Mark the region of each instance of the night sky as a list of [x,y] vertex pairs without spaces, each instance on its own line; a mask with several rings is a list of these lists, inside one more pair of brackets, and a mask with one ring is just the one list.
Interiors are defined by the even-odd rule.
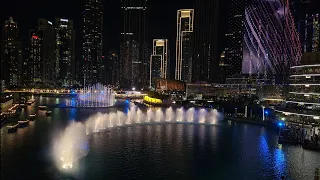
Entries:
[[[0,21],[2,25],[11,15],[18,24],[19,28],[19,35],[21,40],[24,44],[27,42],[29,30],[33,28],[37,25],[37,18],[45,18],[53,22],[55,17],[66,18],[74,20],[74,27],[77,31],[76,44],[79,46],[81,36],[83,18],[82,13],[84,9],[84,0],[53,0],[49,1],[41,0],[7,0],[0,5]],[[148,0],[147,25],[147,29],[149,48],[151,49],[152,38],[168,38],[170,49],[175,46],[176,26],[176,14],[178,9],[189,8],[194,8],[195,0]],[[110,49],[119,50],[121,20],[120,15],[120,0],[103,0],[104,4],[104,32],[103,37],[104,48],[103,52],[105,56]],[[227,15],[223,13],[220,17],[221,22],[225,21]],[[226,5],[221,4],[221,12],[226,13]],[[81,46],[76,48],[76,54],[79,54],[79,49]],[[174,56],[174,52],[171,52],[171,56]],[[226,1],[222,0],[222,3],[226,3]],[[221,23],[222,26],[227,23]],[[222,27],[223,30],[226,27]],[[225,32],[221,32],[222,35]]]

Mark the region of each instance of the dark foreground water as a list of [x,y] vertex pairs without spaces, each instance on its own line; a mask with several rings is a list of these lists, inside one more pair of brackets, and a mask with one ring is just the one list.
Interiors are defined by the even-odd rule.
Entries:
[[320,166],[320,153],[306,150],[298,146],[285,145],[281,146],[277,144],[277,132],[263,127],[245,124],[222,122],[215,126],[176,124],[148,125],[138,125],[130,127],[114,128],[113,130],[89,135],[89,144],[90,150],[89,154],[78,162],[73,169],[73,174],[62,173],[56,168],[52,158],[51,149],[53,139],[70,123],[74,120],[84,122],[89,116],[99,112],[105,112],[110,111],[105,109],[60,109],[53,106],[50,107],[53,112],[52,117],[46,117],[45,112],[36,110],[38,104],[62,104],[65,99],[47,98],[37,98],[37,103],[24,109],[22,119],[33,113],[37,112],[37,120],[31,123],[27,128],[19,129],[16,133],[8,134],[6,127],[1,127],[1,179],[137,179],[216,179],[229,180],[268,179],[280,179],[281,175],[285,175],[287,179],[305,180],[312,180],[315,168]]

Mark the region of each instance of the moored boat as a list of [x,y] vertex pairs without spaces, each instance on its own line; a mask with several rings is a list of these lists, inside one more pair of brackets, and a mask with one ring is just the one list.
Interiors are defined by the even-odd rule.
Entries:
[[8,131],[8,133],[16,132],[19,125],[20,124],[14,124],[16,125],[8,126],[7,125]]
[[29,124],[29,120],[24,120],[26,121],[18,121],[19,127],[24,127],[28,125]]
[[30,120],[35,120],[36,114],[30,114],[29,117]]
[[52,114],[52,111],[46,111],[46,115],[49,116]]
[[45,110],[46,108],[46,106],[42,105],[37,107],[39,107],[39,110]]

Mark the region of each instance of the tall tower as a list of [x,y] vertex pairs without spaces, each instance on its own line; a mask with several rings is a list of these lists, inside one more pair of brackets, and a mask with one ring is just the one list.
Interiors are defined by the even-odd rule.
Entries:
[[[26,75],[26,82],[41,83],[47,85],[50,83],[53,84],[55,80],[55,71],[53,71],[55,63],[56,58],[55,49],[56,49],[55,40],[54,27],[52,22],[42,18],[38,19],[38,26],[34,29],[30,31],[30,41],[29,48],[30,52],[28,54],[30,55],[28,60],[24,63],[28,64],[29,68],[23,70],[26,71],[30,71],[29,81]],[[24,73],[28,75],[28,72]]]
[[194,35],[194,39],[193,62],[193,78],[192,78],[194,82],[199,81],[216,82],[219,80],[218,76],[219,64],[218,33],[218,24],[219,4],[219,0],[200,0],[196,1],[195,8]]
[[122,82],[121,83],[123,87],[129,88],[133,87],[138,86],[142,87],[146,85],[146,75],[145,73],[147,69],[146,66],[146,54],[145,49],[146,37],[146,33],[145,29],[146,21],[147,0],[121,0],[121,8],[123,17],[121,37],[120,52],[120,60],[122,64],[123,68]]
[[55,41],[54,26],[52,22],[42,18],[41,17],[38,21],[37,34],[42,41],[41,44],[42,49],[41,54],[42,62],[41,68],[41,72],[43,75],[43,82],[46,84],[52,84],[56,81],[55,76],[53,69],[54,69],[55,55],[55,50],[56,46],[55,45]]
[[169,60],[168,49],[168,40],[166,39],[154,39],[153,42],[153,50],[152,54],[150,58],[150,87],[152,83],[154,78],[162,78],[167,79],[169,70],[168,67],[168,62],[169,64],[168,58]]
[[6,81],[5,82],[6,86],[16,86],[21,83],[20,82],[21,72],[19,68],[22,62],[21,44],[18,40],[18,26],[16,22],[14,22],[12,17],[10,17],[10,19],[6,21],[5,22],[3,29],[3,42],[1,56],[1,79]]
[[103,69],[102,54],[103,40],[102,42],[103,33],[102,35],[103,25],[103,6],[101,0],[86,0],[85,2],[84,18],[83,41],[82,48],[83,46],[83,55],[82,53],[83,61],[83,73],[86,80],[86,84],[94,84],[102,81],[102,73]]
[[241,74],[242,67],[243,53],[243,35],[244,29],[245,11],[245,7],[247,4],[246,0],[230,0],[229,2],[228,21],[228,29],[226,34],[225,35],[226,39],[225,58],[225,64],[227,64],[228,65],[226,71],[227,76],[231,76],[235,74]]
[[55,24],[56,40],[56,62],[55,60],[56,74],[58,75],[58,79],[62,86],[70,86],[74,84],[75,62],[75,35],[73,27],[73,21],[68,19],[62,19],[56,18]]
[[293,15],[295,22],[297,32],[298,31],[302,48],[301,48],[303,53],[307,52],[311,52],[320,51],[320,45],[319,47],[320,39],[319,41],[320,31],[320,25],[319,21],[320,11],[320,5],[318,1],[319,0],[293,0],[288,2],[290,2],[290,9]]
[[43,50],[42,45],[42,40],[38,35],[36,31],[37,30],[31,30],[30,33],[30,53],[29,69],[26,70],[29,71],[30,71],[30,82],[34,84],[33,85],[36,83],[42,83],[43,81],[43,73],[42,69],[44,62],[42,62],[43,60],[41,56]]
[[194,10],[192,9],[182,9],[177,11],[177,27],[176,48],[176,56],[175,79],[178,80],[189,82],[191,82],[192,78],[192,58],[193,54],[192,49],[193,38],[194,14]]

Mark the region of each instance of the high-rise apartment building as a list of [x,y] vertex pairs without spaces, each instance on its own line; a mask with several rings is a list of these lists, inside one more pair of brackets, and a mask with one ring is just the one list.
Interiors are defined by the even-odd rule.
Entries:
[[29,69],[26,70],[31,72],[30,81],[33,85],[37,83],[42,83],[44,78],[44,73],[45,73],[42,68],[44,63],[42,58],[41,55],[43,50],[42,45],[42,40],[38,35],[36,31],[32,30],[30,33],[30,57],[28,62],[29,64]]
[[82,46],[83,72],[82,72],[87,84],[95,84],[102,81],[103,79],[102,75],[103,71],[102,53],[103,41],[102,39],[103,35],[103,6],[101,0],[85,0],[84,15],[83,39]]
[[177,11],[177,26],[176,47],[176,60],[175,75],[175,79],[187,82],[191,82],[192,78],[192,68],[193,60],[192,62],[193,50],[193,40],[194,18],[194,10],[192,9],[182,9]]
[[23,64],[29,67],[23,70],[28,72],[24,72],[24,79],[25,83],[29,82],[30,83],[38,83],[44,85],[54,84],[56,77],[55,70],[54,72],[55,66],[56,56],[55,52],[56,48],[55,36],[54,31],[54,27],[52,22],[42,18],[38,19],[38,26],[34,29],[29,31],[29,43],[30,43],[28,48],[31,52],[27,53],[30,56],[26,59],[25,57]]
[[55,71],[58,76],[57,78],[59,82],[62,86],[70,86],[74,84],[75,76],[75,42],[75,33],[73,27],[73,21],[68,19],[64,19],[56,18],[55,23],[56,45],[56,52]]
[[152,81],[153,83],[154,78],[160,78],[167,79],[169,70],[169,63],[168,58],[169,60],[168,47],[168,40],[166,39],[154,39],[153,42],[153,50],[152,54],[150,58],[150,86],[152,86]]
[[121,85],[126,88],[137,87],[144,87],[147,83],[147,76],[146,71],[147,71],[146,46],[146,33],[145,29],[146,21],[147,0],[121,0],[122,22],[122,26],[120,50],[120,60],[122,64],[123,72],[121,80]]
[[230,0],[229,2],[228,21],[228,29],[226,34],[225,35],[226,39],[225,56],[224,62],[228,65],[226,69],[226,75],[230,77],[234,75],[235,74],[241,74],[242,69],[243,51],[243,40],[245,13],[245,9],[248,0]]
[[107,78],[107,83],[110,84],[115,85],[115,86],[119,85],[120,79],[119,79],[121,74],[119,62],[119,57],[116,51],[110,51],[108,54],[106,62],[107,62],[106,68]]
[[214,82],[218,82],[219,68],[219,62],[218,33],[219,25],[218,27],[219,4],[219,0],[200,0],[196,1],[194,14],[195,18],[194,23],[194,37],[193,41],[194,45],[193,52],[193,70],[192,77],[193,82],[200,81]]
[[37,34],[41,40],[41,49],[42,47],[41,54],[41,67],[42,79],[43,77],[42,82],[47,85],[50,84],[54,84],[54,83],[56,79],[56,75],[53,70],[54,69],[55,61],[55,47],[56,49],[55,42],[55,37],[54,26],[52,22],[42,18],[40,18],[39,20],[38,18]]
[[296,27],[297,32],[298,31],[300,39],[301,45],[301,49],[303,53],[308,52],[313,52],[320,51],[319,43],[320,27],[319,19],[320,11],[320,4],[318,0],[291,0],[293,1],[289,1],[290,5],[290,9],[293,15]]
[[10,17],[10,19],[6,21],[3,27],[3,38],[1,54],[1,79],[5,81],[5,85],[8,87],[12,86],[16,86],[20,84],[21,76],[22,75],[21,71],[20,66],[22,62],[22,55],[21,44],[18,40],[18,25],[15,21],[14,22],[12,17]]

